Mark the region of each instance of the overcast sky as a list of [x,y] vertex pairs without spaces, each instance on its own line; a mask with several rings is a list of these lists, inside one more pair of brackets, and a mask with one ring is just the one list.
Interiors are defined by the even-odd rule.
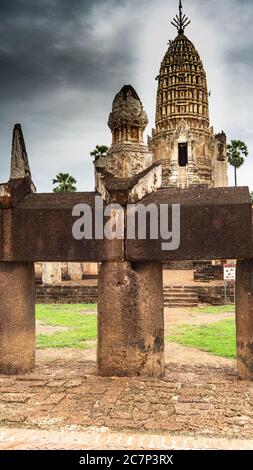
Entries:
[[[1,0],[0,5],[0,181],[8,180],[12,127],[17,121],[22,124],[34,181],[39,191],[52,191],[51,179],[59,172],[67,171],[77,178],[79,190],[93,190],[93,166],[89,153],[98,144],[110,145],[111,138],[107,123],[108,116],[114,96],[124,84],[132,84],[138,92],[150,119],[148,131],[154,126],[156,87],[155,77],[159,74],[160,63],[166,51],[168,40],[176,37],[176,31],[170,23],[178,8],[178,0]],[[185,33],[199,51],[207,73],[208,86],[212,93],[210,100],[210,118],[216,132],[225,130],[229,140],[240,138],[248,144],[250,153],[244,166],[239,172],[239,184],[249,186],[253,191],[253,52],[253,35],[252,31],[253,15],[253,0],[183,0],[184,12],[193,20]],[[232,170],[229,184],[233,184]]]

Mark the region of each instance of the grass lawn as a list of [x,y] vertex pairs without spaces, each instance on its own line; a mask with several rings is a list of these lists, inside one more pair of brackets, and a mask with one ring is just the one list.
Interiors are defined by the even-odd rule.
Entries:
[[[59,332],[50,335],[42,334],[37,335],[37,348],[41,349],[50,348],[63,348],[80,349],[95,348],[94,344],[88,342],[96,340],[97,334],[97,317],[96,315],[97,305],[93,304],[52,304],[48,305],[40,304],[36,306],[36,319],[41,321],[42,325],[66,327],[70,330]],[[182,325],[178,326],[173,334],[166,340],[186,346],[197,348],[208,352],[215,355],[231,358],[236,358],[235,335],[235,323],[232,318],[209,325],[196,326]],[[227,305],[220,307],[215,307],[205,306],[194,310],[199,313],[207,313],[214,314],[234,311],[234,305]],[[94,310],[94,314],[90,313]]]
[[174,342],[178,344],[195,348],[208,352],[215,355],[230,358],[236,358],[236,342],[235,321],[232,319],[228,319],[209,325],[195,326],[183,325],[178,327],[175,333],[167,338],[169,342]]
[[[93,304],[72,304],[70,305],[56,304],[44,305],[40,304],[36,306],[36,319],[41,321],[43,325],[69,327],[69,331],[57,332],[51,335],[39,334],[37,337],[37,348],[43,349],[48,348],[63,348],[82,349],[95,347],[85,342],[95,340],[97,336],[97,317],[95,313],[98,305]],[[94,311],[94,314],[86,314],[85,311]]]
[[214,314],[231,313],[235,312],[235,305],[233,304],[227,304],[229,305],[217,306],[204,306],[196,308],[193,309],[194,313],[198,313],[203,314],[207,313],[208,314]]

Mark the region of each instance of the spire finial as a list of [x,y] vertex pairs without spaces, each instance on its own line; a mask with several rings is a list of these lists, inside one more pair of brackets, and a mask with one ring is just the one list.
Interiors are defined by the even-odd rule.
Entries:
[[178,34],[183,34],[185,29],[191,22],[187,16],[186,18],[186,15],[182,13],[182,2],[183,1],[179,0],[179,15],[176,15],[176,16],[171,23],[171,24],[177,28],[178,32]]

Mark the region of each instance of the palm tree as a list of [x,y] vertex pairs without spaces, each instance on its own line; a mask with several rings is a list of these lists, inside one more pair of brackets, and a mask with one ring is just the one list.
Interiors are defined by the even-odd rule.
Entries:
[[98,158],[102,157],[105,157],[108,151],[109,150],[107,146],[103,145],[97,145],[95,149],[95,150],[90,153],[90,156],[95,158],[95,162]]
[[233,140],[232,139],[231,144],[227,145],[227,155],[229,164],[233,166],[234,167],[235,177],[235,186],[237,186],[237,169],[239,169],[244,163],[245,158],[243,158],[248,156],[248,149],[245,143],[239,140]]
[[76,186],[74,185],[77,183],[76,179],[67,173],[59,173],[53,181],[53,185],[57,184],[57,188],[56,186],[53,190],[53,192],[57,193],[68,192],[76,192],[77,190]]

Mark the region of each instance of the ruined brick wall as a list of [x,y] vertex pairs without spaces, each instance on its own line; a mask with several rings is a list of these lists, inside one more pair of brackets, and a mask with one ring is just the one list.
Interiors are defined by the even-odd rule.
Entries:
[[85,303],[97,303],[98,291],[96,286],[51,286],[49,287],[41,285],[36,285],[36,303],[62,303],[70,304]]
[[194,267],[194,280],[198,282],[203,282],[223,280],[223,266],[221,265],[213,265],[208,261],[196,261],[193,263]]
[[[36,285],[36,303],[52,303],[67,304],[74,303],[72,304],[83,303],[97,303],[98,295],[98,291],[97,286],[51,286],[49,287],[41,285]],[[224,305],[225,299],[224,286],[211,286],[206,285],[202,286],[193,286],[197,294],[199,303],[205,303],[213,305]],[[234,290],[232,285],[227,288],[227,303],[233,303],[234,299]]]

